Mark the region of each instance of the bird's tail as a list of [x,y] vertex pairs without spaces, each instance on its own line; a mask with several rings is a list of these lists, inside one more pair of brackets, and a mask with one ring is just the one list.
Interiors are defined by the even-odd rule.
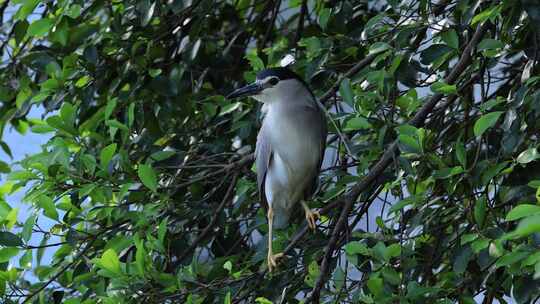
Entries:
[[273,228],[276,229],[282,229],[286,227],[289,222],[289,221],[291,210],[283,208],[275,208],[275,206],[273,211],[274,213],[273,224]]

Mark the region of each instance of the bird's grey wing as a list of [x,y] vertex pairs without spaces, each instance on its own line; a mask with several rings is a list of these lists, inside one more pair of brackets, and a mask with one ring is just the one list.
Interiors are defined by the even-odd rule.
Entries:
[[267,209],[268,204],[265,192],[265,181],[267,172],[273,157],[273,152],[269,138],[266,134],[266,128],[263,126],[260,131],[257,138],[256,149],[255,153],[257,174],[257,179],[259,195],[260,200],[263,207]]
[[320,151],[319,158],[320,156],[318,168],[317,175],[318,176],[322,165],[326,148],[327,134],[327,122],[325,114],[321,109],[319,112],[321,119],[320,140]]
[[317,135],[319,138],[319,147],[318,164],[313,173],[312,179],[305,189],[304,196],[306,200],[310,198],[317,190],[318,186],[320,170],[323,162],[326,147],[327,131],[327,124],[325,115],[322,110],[318,109],[317,113],[311,116],[313,121],[309,124],[312,125],[318,126]]

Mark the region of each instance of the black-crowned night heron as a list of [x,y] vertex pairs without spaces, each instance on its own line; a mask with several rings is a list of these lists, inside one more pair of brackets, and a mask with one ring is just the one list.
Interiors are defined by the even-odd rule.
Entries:
[[308,226],[312,229],[316,229],[315,222],[319,213],[311,211],[306,202],[316,190],[318,182],[318,176],[324,155],[327,133],[325,116],[319,107],[315,98],[305,82],[296,74],[287,68],[272,68],[261,71],[257,74],[255,82],[236,90],[226,97],[230,99],[245,96],[251,96],[262,103],[263,123],[258,135],[255,154],[258,186],[261,203],[268,205],[267,215],[269,228],[268,239],[268,251],[267,264],[270,271],[277,266],[277,261],[283,254],[273,254],[272,247],[272,228],[283,228],[288,224],[293,208],[299,201],[303,205]]

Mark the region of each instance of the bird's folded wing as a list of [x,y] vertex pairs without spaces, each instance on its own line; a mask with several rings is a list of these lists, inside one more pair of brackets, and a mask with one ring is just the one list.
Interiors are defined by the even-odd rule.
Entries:
[[268,204],[264,189],[266,176],[268,169],[272,160],[273,152],[270,141],[268,136],[265,136],[265,130],[264,125],[261,129],[257,138],[257,141],[255,153],[255,157],[257,173],[257,179],[260,201],[264,208],[268,208]]

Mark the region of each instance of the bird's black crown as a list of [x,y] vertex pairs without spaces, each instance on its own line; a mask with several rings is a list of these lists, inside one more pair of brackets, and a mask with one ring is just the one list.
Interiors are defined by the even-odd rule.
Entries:
[[281,80],[294,79],[296,79],[302,82],[304,82],[304,80],[298,75],[294,72],[287,68],[283,67],[274,67],[276,68],[271,68],[265,69],[257,73],[256,78],[259,80],[261,80],[272,76],[277,77]]
[[315,96],[309,87],[306,81],[297,74],[291,70],[285,67],[273,67],[275,68],[270,68],[262,70],[256,74],[256,80],[261,80],[270,77],[278,77],[280,81],[282,80],[295,79],[302,83],[312,97],[315,99]]

